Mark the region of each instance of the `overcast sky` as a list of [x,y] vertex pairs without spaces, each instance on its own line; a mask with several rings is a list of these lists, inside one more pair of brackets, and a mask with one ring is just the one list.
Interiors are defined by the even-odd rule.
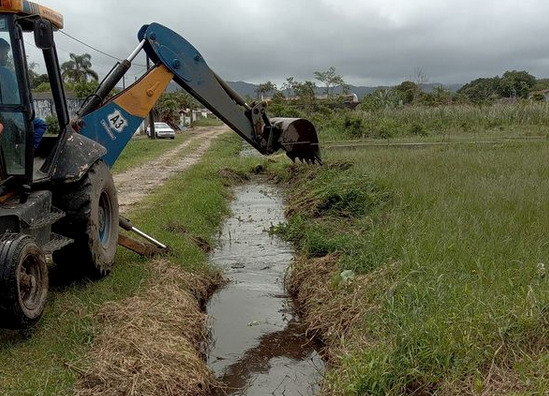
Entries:
[[[465,83],[476,78],[500,75],[507,70],[526,70],[539,78],[549,78],[549,0],[254,0],[205,0],[199,1],[147,0],[36,0],[41,4],[61,12],[65,19],[65,32],[119,58],[125,58],[137,44],[136,33],[143,24],[158,22],[171,28],[191,42],[202,54],[209,66],[226,80],[259,83],[269,80],[279,84],[291,75],[300,81],[314,79],[313,72],[327,70],[331,65],[350,84],[371,86],[396,84],[414,77],[420,69],[430,82]],[[57,33],[58,52],[61,62],[67,60],[70,52],[78,54],[89,53],[95,70],[103,77],[115,61]],[[137,67],[129,78],[144,70]]]

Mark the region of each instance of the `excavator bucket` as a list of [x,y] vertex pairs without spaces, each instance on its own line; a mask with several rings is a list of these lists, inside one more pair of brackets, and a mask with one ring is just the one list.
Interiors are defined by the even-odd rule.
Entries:
[[317,163],[322,164],[319,147],[319,140],[317,132],[313,124],[308,120],[301,118],[271,118],[270,121],[273,129],[277,131],[278,138],[278,142],[282,148],[286,151],[287,156],[294,161],[297,159],[310,163]]

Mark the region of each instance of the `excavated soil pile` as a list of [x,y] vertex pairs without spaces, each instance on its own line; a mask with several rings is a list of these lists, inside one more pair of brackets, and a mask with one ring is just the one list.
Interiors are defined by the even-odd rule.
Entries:
[[215,380],[205,362],[203,349],[207,342],[208,336],[205,323],[206,317],[198,301],[206,301],[211,293],[222,281],[221,277],[207,277],[187,272],[165,260],[156,260],[151,263],[151,273],[150,284],[145,286],[139,294],[119,302],[106,304],[98,314],[103,327],[97,336],[90,354],[91,366],[81,377],[76,387],[75,396],[99,395],[163,395],[194,396],[207,395]]

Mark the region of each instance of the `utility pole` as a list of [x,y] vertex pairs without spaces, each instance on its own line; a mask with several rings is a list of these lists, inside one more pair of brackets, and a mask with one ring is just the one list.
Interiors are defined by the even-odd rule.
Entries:
[[[149,113],[149,128],[150,134],[149,138],[153,139],[157,138],[156,137],[154,125],[154,116],[153,111],[154,113],[154,106]],[[148,56],[146,58],[146,62],[147,70],[149,70],[150,66],[150,60]]]

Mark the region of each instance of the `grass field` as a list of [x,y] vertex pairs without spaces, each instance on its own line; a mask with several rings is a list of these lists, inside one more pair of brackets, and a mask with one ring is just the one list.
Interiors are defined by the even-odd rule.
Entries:
[[[333,253],[337,263],[329,278],[330,283],[316,285],[319,290],[330,288],[329,301],[320,301],[313,310],[317,319],[326,316],[326,328],[318,327],[335,352],[336,368],[330,373],[325,387],[332,394],[360,395],[437,394],[496,394],[500,395],[547,394],[549,378],[547,346],[549,294],[547,268],[549,255],[547,198],[549,194],[549,142],[505,143],[494,145],[465,144],[415,149],[397,148],[373,148],[325,153],[325,166],[321,168],[299,167],[278,174],[279,180],[289,183],[289,224],[277,230],[296,244],[309,260]],[[342,325],[333,330],[329,309],[345,318],[345,311],[354,310],[352,330]],[[340,271],[353,270],[356,278],[343,286]],[[310,311],[315,302],[314,294],[308,298]]]

